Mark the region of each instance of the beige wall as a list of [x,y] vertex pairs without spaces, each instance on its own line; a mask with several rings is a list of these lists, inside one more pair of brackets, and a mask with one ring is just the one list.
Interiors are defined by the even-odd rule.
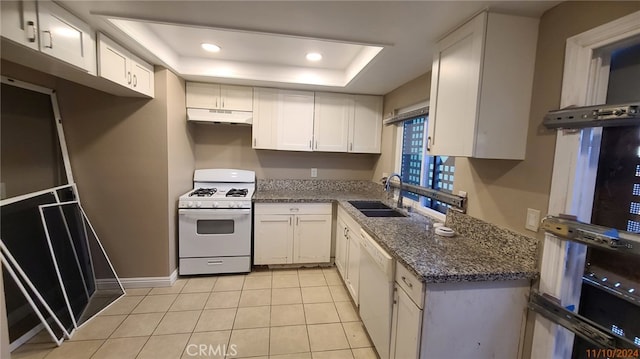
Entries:
[[532,234],[524,228],[527,208],[540,209],[543,217],[547,211],[555,147],[556,131],[545,130],[541,125],[542,119],[547,111],[559,108],[566,39],[572,36],[640,9],[640,2],[565,2],[546,12],[542,17],[540,22],[527,145],[526,159],[522,161],[485,160],[457,158],[454,190],[466,190],[469,194],[469,204],[468,213],[475,217],[525,233]]
[[361,179],[368,180],[372,178],[374,165],[378,155],[366,154],[357,154],[260,150],[253,150],[252,145],[251,126],[196,124],[191,123],[190,127],[195,136],[195,146],[196,168],[236,168],[254,170],[258,179],[310,179],[310,168],[318,168],[318,179]]
[[[401,109],[428,100],[430,93],[431,73],[427,72],[419,77],[395,89],[384,96],[383,113],[385,118],[392,116],[395,110]],[[372,180],[377,181],[383,177],[383,173],[389,174],[395,171],[396,130],[397,126],[393,125],[389,126],[383,126],[382,137],[382,152],[376,164]]]
[[79,190],[82,203],[117,272],[120,277],[145,277],[166,276],[170,275],[167,217],[168,189],[167,128],[167,77],[161,70],[156,73],[156,98],[151,100],[137,98],[117,97],[44,74],[3,60],[1,69],[2,74],[56,90],[73,171]]
[[167,143],[168,165],[167,171],[168,181],[168,224],[169,246],[169,267],[171,272],[177,268],[177,198],[193,188],[193,173],[195,166],[195,159],[194,155],[195,147],[192,134],[189,130],[186,121],[185,86],[185,81],[166,69],[160,72],[167,78]]
[[[521,161],[456,158],[456,167],[454,191],[463,190],[468,192],[468,215],[530,235],[535,235],[524,228],[527,208],[539,209],[545,216],[547,211],[555,146],[555,131],[546,130],[540,125],[546,111],[559,108],[565,44],[566,38],[640,9],[640,2],[565,2],[546,12],[542,17],[540,23],[528,134],[526,159]],[[430,76],[427,74],[404,85],[386,95],[384,105],[385,117],[391,111],[427,99],[430,91]],[[392,172],[394,164],[395,138],[392,133],[393,126],[383,128],[383,153],[376,165],[374,179],[380,178],[383,172]]]

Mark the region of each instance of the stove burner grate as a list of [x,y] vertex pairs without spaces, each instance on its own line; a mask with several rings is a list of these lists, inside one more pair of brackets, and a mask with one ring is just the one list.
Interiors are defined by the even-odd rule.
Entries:
[[215,188],[199,188],[189,193],[189,197],[193,196],[202,197],[210,197],[214,195],[217,191],[217,189]]
[[231,188],[233,189],[229,189],[226,194],[226,197],[244,197],[247,195],[248,191],[248,189],[237,189]]

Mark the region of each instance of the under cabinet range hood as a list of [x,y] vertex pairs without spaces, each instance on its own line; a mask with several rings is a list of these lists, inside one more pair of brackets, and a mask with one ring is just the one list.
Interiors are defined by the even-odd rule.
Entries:
[[187,120],[202,123],[223,124],[252,125],[253,112],[247,111],[240,111],[216,109],[187,108]]

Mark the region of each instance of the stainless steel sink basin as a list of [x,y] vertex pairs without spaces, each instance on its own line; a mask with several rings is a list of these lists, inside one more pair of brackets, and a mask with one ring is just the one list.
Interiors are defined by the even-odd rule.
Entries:
[[398,211],[391,209],[360,209],[360,212],[364,214],[365,216],[370,217],[405,217],[407,216]]
[[349,201],[349,203],[359,210],[366,209],[375,209],[379,210],[381,209],[388,210],[392,210],[393,209],[380,201]]

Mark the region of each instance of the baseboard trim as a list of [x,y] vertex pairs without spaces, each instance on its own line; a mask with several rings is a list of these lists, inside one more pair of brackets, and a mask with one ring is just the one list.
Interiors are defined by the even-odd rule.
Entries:
[[120,278],[121,283],[125,289],[130,288],[140,288],[163,287],[169,287],[173,285],[177,279],[178,275],[178,269],[175,269],[170,276],[164,277],[140,277],[124,278]]

